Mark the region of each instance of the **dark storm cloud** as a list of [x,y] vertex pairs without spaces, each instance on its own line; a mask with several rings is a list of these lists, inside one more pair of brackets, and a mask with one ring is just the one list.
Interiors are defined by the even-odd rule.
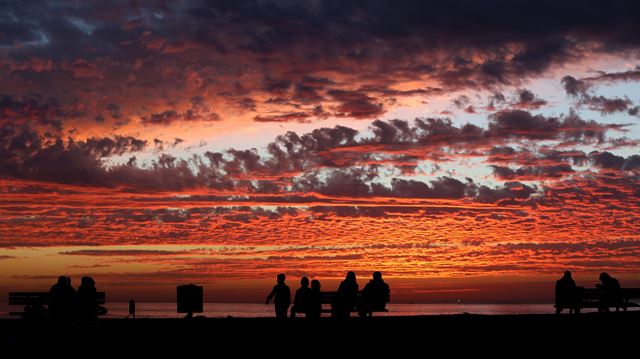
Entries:
[[390,193],[398,197],[421,198],[438,198],[457,199],[465,197],[466,184],[456,179],[448,177],[443,177],[431,182],[431,186],[419,181],[393,178]]
[[[44,97],[59,97],[59,103],[67,114],[75,101],[95,104],[85,110],[88,119],[101,123],[120,122],[138,114],[142,125],[166,125],[175,121],[216,120],[221,117],[212,111],[188,112],[185,108],[191,97],[207,93],[205,100],[254,111],[269,101],[276,101],[286,107],[276,115],[260,114],[256,121],[296,121],[333,116],[355,118],[375,118],[387,111],[386,102],[400,96],[426,96],[448,90],[466,88],[488,88],[506,84],[517,85],[555,65],[577,60],[593,53],[608,52],[622,53],[639,49],[640,4],[632,1],[577,0],[561,1],[506,1],[479,2],[468,0],[437,2],[362,0],[344,2],[331,0],[302,3],[287,0],[269,1],[250,1],[130,2],[126,1],[102,2],[33,1],[3,3],[0,12],[0,63],[5,83],[15,89],[9,95],[15,98],[38,89],[49,91]],[[428,78],[440,83],[435,87],[398,90],[392,86],[396,83]],[[599,75],[602,81],[632,80],[637,76],[633,70],[627,73]],[[543,103],[524,92],[520,102],[522,108],[536,108]],[[147,106],[164,101],[164,110]],[[138,102],[135,107],[124,104],[132,98]],[[109,109],[110,105],[118,106],[117,112]],[[257,94],[270,94],[266,100]],[[323,111],[313,111],[320,104]],[[82,101],[91,96],[95,101]]]
[[70,139],[66,142],[61,138],[51,134],[42,135],[28,126],[19,126],[5,125],[0,127],[0,176],[5,176],[66,183],[106,184],[106,168],[101,159],[112,155],[119,155],[142,150],[146,145],[146,141],[128,136],[119,136],[98,138],[92,137],[84,141],[75,141]]
[[[504,200],[511,200],[510,204],[517,204],[517,200],[526,200],[538,190],[518,182],[509,182],[504,185],[493,188],[486,186],[479,186],[469,180],[463,182],[451,177],[441,177],[426,183],[421,181],[393,178],[390,187],[371,181],[377,177],[375,171],[363,173],[363,171],[343,170],[333,170],[324,181],[315,176],[308,176],[296,182],[294,189],[303,192],[313,192],[326,195],[350,197],[379,197],[429,199],[446,199],[453,200],[467,198],[486,203],[494,203]],[[343,208],[342,211],[349,211],[354,209]]]
[[[493,145],[487,154],[490,161],[523,163],[526,167],[512,173],[505,173],[506,169],[498,168],[495,173],[502,178],[522,178],[535,175],[552,177],[571,172],[566,162],[579,160],[579,153],[549,152],[537,160],[551,162],[540,164],[527,153],[519,154],[508,147],[497,147],[510,141],[567,140],[588,143],[605,141],[605,131],[622,128],[614,124],[603,125],[584,120],[573,114],[557,117],[547,117],[520,110],[509,110],[490,115],[487,129],[470,124],[456,126],[447,118],[418,118],[411,122],[401,120],[375,121],[371,124],[371,135],[363,135],[348,127],[321,128],[302,135],[290,132],[277,137],[262,153],[255,149],[245,150],[230,149],[224,152],[207,152],[202,156],[193,156],[187,160],[176,158],[168,154],[160,154],[145,168],[138,167],[136,157],[131,157],[126,164],[106,165],[102,160],[110,156],[136,152],[145,148],[147,142],[133,137],[116,136],[100,138],[92,137],[83,141],[65,140],[55,135],[41,135],[29,127],[5,125],[0,128],[0,173],[4,176],[54,182],[108,186],[124,185],[152,190],[174,190],[198,187],[206,187],[223,190],[240,189],[254,193],[277,193],[289,187],[295,191],[317,192],[328,195],[357,197],[374,195],[425,198],[460,198],[468,193],[468,185],[453,179],[442,179],[429,184],[396,178],[388,188],[371,182],[379,176],[378,167],[397,168],[403,173],[415,169],[417,162],[424,159],[437,160],[439,156],[453,156]],[[442,146],[452,147],[451,153],[440,153]],[[155,145],[163,148],[165,141],[156,138]],[[626,167],[633,167],[633,161]]]
[[561,117],[547,117],[540,115],[533,115],[527,111],[517,110],[510,110],[508,111],[500,111],[490,116],[491,121],[489,125],[489,134],[493,136],[511,136],[528,138],[533,139],[560,138],[580,140],[587,140],[591,139],[598,140],[602,140],[603,133],[608,129],[622,128],[620,125],[612,125],[600,124],[594,121],[587,121],[574,114]]
[[576,79],[571,76],[564,76],[561,81],[567,94],[573,97],[577,100],[576,105],[581,106],[587,106],[590,110],[599,112],[604,115],[621,112],[626,112],[631,116],[638,116],[638,106],[634,106],[634,103],[627,97],[622,98],[618,97],[611,98],[600,95],[593,94],[592,88],[599,82],[607,82],[637,80],[640,77],[635,73],[640,71],[630,71],[621,73],[604,73],[597,77],[581,79]]
[[571,76],[566,76],[561,79],[561,82],[567,94],[573,96],[577,96],[584,95],[590,86],[587,82],[575,78]]
[[275,115],[259,115],[254,117],[254,121],[259,122],[305,122],[313,115],[305,112],[290,112],[292,113],[287,113]]
[[534,93],[527,89],[519,89],[518,94],[517,101],[513,105],[513,106],[524,109],[538,109],[546,105],[548,102],[536,96]]
[[514,170],[508,167],[492,165],[494,175],[501,179],[512,180],[516,179],[527,180],[542,180],[556,178],[560,178],[566,175],[575,172],[569,164],[558,164],[560,165],[544,166],[530,166],[518,168]]
[[82,114],[75,111],[75,113],[64,110],[56,100],[52,98],[46,98],[39,94],[30,94],[24,95],[19,98],[5,94],[0,97],[0,124],[4,123],[21,124],[35,124],[47,126],[59,130],[62,128],[62,119],[77,117]]
[[630,70],[622,72],[612,72],[614,73],[601,72],[596,76],[585,78],[582,80],[596,83],[601,82],[609,83],[621,81],[640,81],[640,64],[634,70]]
[[89,138],[82,143],[75,144],[80,148],[96,154],[99,157],[105,157],[113,155],[121,155],[130,152],[135,152],[143,150],[146,147],[147,141],[138,139],[131,136],[119,136],[117,135],[112,138],[106,137],[99,138],[93,137]]
[[336,111],[336,116],[358,118],[374,118],[384,113],[384,106],[380,103],[375,103],[375,99],[362,92],[355,91],[335,90],[330,90],[327,94],[340,103],[338,104]]
[[168,110],[158,113],[153,113],[146,116],[142,117],[142,123],[147,124],[165,125],[166,126],[178,121],[218,121],[221,119],[219,115],[210,111],[202,102],[202,98],[194,98],[192,101],[192,107],[183,113],[180,113],[174,110]]
[[594,152],[590,153],[588,157],[592,164],[600,168],[617,170],[630,171],[640,169],[640,155],[632,155],[626,158],[625,157],[616,155],[606,151],[602,152]]
[[619,112],[623,112],[631,110],[633,103],[627,98],[609,98],[602,96],[587,96],[582,99],[583,104],[587,105],[590,110],[597,111],[604,115]]

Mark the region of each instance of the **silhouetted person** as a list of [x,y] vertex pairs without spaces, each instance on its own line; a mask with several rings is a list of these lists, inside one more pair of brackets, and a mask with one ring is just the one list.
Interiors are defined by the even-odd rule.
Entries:
[[616,307],[616,311],[618,311],[621,302],[620,297],[621,287],[618,280],[612,277],[608,273],[604,272],[599,275],[600,284],[595,285],[602,291],[602,295],[599,310],[601,312],[609,312],[609,307],[614,306]]
[[347,318],[350,316],[350,312],[354,310],[356,306],[358,291],[359,287],[357,283],[355,272],[349,271],[347,274],[345,279],[340,284],[336,294],[336,301],[334,305],[333,316],[340,318]]
[[274,299],[276,318],[282,319],[286,319],[288,310],[291,300],[291,293],[289,287],[285,283],[286,276],[282,273],[277,275],[277,284],[273,288],[271,292],[268,296],[266,300],[267,305],[273,299]]
[[565,271],[563,277],[556,281],[555,291],[556,313],[560,313],[563,308],[568,306],[570,313],[574,312],[579,313],[579,291],[573,279],[570,271]]
[[60,276],[57,283],[52,286],[48,295],[48,309],[50,314],[53,319],[61,321],[70,321],[72,320],[75,301],[75,291],[70,284],[68,277]]
[[308,313],[309,299],[311,291],[309,287],[309,281],[308,277],[304,276],[301,279],[301,287],[295,291],[294,304],[291,310],[291,318],[295,318],[296,313],[304,313],[308,317]]
[[373,311],[383,311],[390,300],[390,289],[388,284],[384,282],[381,272],[377,271],[373,273],[372,279],[365,286],[362,291],[364,302],[364,307],[362,311],[363,314],[371,315]]
[[131,317],[135,319],[136,315],[136,304],[135,300],[131,299],[129,302],[129,308],[128,313],[129,311],[129,317]]
[[77,314],[79,321],[85,322],[95,320],[98,314],[98,306],[96,302],[97,292],[95,286],[95,281],[90,277],[86,276],[82,277],[80,286],[79,286],[76,294]]
[[311,281],[311,287],[307,304],[306,313],[307,318],[311,318],[313,319],[320,318],[322,311],[322,302],[321,285],[319,281],[315,279]]

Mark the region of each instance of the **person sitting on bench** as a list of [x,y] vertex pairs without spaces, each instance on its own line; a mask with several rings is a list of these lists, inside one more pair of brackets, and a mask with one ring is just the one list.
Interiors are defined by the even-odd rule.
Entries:
[[316,319],[321,317],[322,309],[322,298],[321,285],[319,280],[315,279],[311,281],[311,290],[309,294],[307,306],[306,310],[306,318]]
[[375,271],[372,278],[365,286],[362,292],[364,301],[364,308],[362,308],[361,315],[366,315],[371,316],[373,311],[384,311],[386,305],[390,300],[390,289],[388,284],[384,282],[381,271]]
[[579,305],[579,297],[578,292],[579,290],[572,278],[571,272],[567,270],[564,273],[563,277],[556,282],[555,291],[556,313],[560,313],[563,308],[569,308],[570,314],[574,311],[578,314],[580,310]]
[[95,281],[90,277],[86,276],[81,278],[81,284],[78,288],[76,295],[77,307],[77,314],[79,322],[87,322],[95,320],[100,312],[96,301],[97,291],[96,293]]
[[359,286],[356,279],[356,275],[353,271],[349,271],[347,274],[345,279],[340,284],[336,294],[336,301],[332,310],[332,316],[339,318],[349,318],[351,311],[355,310]]
[[609,307],[614,306],[618,308],[620,306],[621,300],[620,296],[621,288],[618,280],[612,277],[608,273],[604,272],[599,275],[600,284],[596,284],[596,287],[602,291],[601,304],[599,308],[599,312],[609,312]]
[[71,321],[73,317],[73,313],[76,293],[73,287],[72,287],[68,278],[64,276],[60,276],[56,284],[53,285],[49,291],[48,300],[48,310],[52,319],[62,321]]

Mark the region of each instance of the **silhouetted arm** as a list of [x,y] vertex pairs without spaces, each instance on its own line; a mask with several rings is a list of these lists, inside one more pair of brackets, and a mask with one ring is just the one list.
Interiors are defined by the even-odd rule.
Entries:
[[276,291],[276,287],[274,285],[274,287],[269,295],[267,296],[265,304],[269,304],[269,303],[271,300],[275,295]]

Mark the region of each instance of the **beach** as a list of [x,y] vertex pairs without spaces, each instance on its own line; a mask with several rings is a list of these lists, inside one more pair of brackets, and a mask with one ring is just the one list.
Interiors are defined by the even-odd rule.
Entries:
[[322,318],[316,321],[299,318],[292,320],[277,320],[273,318],[212,318],[196,317],[188,319],[101,319],[90,325],[60,326],[50,322],[32,322],[25,320],[0,320],[0,333],[3,346],[27,351],[67,343],[75,347],[83,346],[108,350],[152,347],[156,350],[164,348],[190,348],[227,346],[232,345],[237,354],[282,346],[286,348],[315,348],[319,351],[343,348],[354,351],[373,349],[378,345],[382,351],[392,347],[398,350],[429,350],[446,345],[449,351],[467,350],[473,347],[500,350],[513,345],[525,346],[531,350],[572,348],[583,350],[593,346],[606,348],[607,343],[615,343],[615,350],[636,346],[640,311],[635,312],[599,314],[591,313],[576,315],[476,315],[472,314],[360,318],[341,320]]

